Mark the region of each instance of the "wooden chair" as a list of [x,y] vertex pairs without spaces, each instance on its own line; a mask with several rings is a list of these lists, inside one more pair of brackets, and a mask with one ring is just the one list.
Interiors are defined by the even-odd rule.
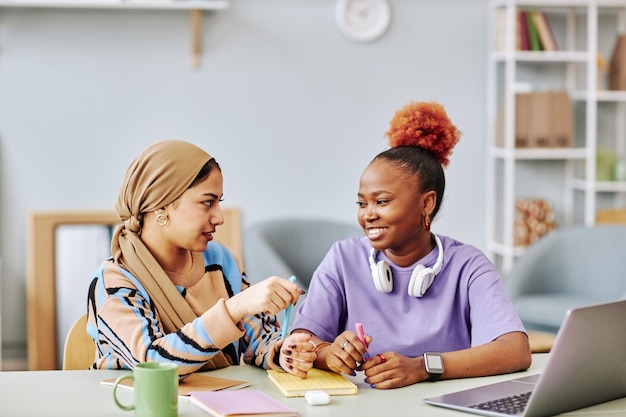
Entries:
[[85,314],[76,320],[70,329],[65,340],[63,356],[63,370],[85,370],[89,368],[94,361],[95,355],[95,346],[93,341],[86,331],[87,315]]

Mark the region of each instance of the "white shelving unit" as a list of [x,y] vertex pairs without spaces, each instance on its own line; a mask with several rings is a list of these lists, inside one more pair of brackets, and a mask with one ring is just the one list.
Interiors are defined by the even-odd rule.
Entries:
[[[492,0],[490,4],[487,123],[488,156],[487,173],[487,223],[488,253],[502,274],[512,269],[515,258],[523,253],[524,247],[514,247],[515,200],[520,197],[538,197],[534,195],[524,195],[519,186],[524,182],[524,172],[549,165],[563,173],[560,190],[546,197],[559,208],[555,214],[559,225],[583,224],[594,225],[596,212],[608,197],[616,205],[625,204],[626,182],[610,181],[596,182],[596,152],[599,145],[611,147],[621,159],[626,159],[626,91],[607,91],[598,88],[598,51],[608,60],[618,33],[626,31],[626,0]],[[566,89],[574,106],[574,146],[570,148],[549,148],[520,149],[515,147],[515,95],[530,83],[537,90]],[[559,47],[559,51],[516,51],[517,12],[519,8],[543,10],[549,20],[554,19],[557,24],[551,25]],[[504,47],[496,50],[497,17],[502,12],[505,16]],[[600,131],[605,127],[606,117],[599,119],[599,114],[612,114],[611,130],[615,133],[607,135]],[[552,181],[556,178],[545,178]]]
[[229,7],[229,1],[225,0],[0,0],[0,8],[61,8],[84,9],[159,10],[170,10],[189,11],[190,15],[192,66],[197,68],[200,64],[201,46],[202,15],[204,11],[212,11],[223,10]]

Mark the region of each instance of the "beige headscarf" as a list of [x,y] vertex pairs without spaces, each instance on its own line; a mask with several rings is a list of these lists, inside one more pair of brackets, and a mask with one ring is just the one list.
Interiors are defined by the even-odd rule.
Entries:
[[191,184],[201,169],[212,157],[198,146],[179,140],[164,140],[149,146],[132,162],[127,171],[116,204],[116,210],[122,224],[116,228],[111,245],[111,252],[115,261],[134,275],[148,292],[155,304],[166,333],[174,332],[197,317],[189,305],[178,291],[160,265],[145,246],[140,237],[143,214],[162,208],[176,200]]

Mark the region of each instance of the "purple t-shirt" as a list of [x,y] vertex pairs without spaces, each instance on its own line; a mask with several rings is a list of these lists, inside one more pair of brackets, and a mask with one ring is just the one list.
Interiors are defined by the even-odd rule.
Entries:
[[440,235],[444,254],[442,269],[424,296],[419,298],[408,295],[407,287],[415,265],[434,266],[438,253],[437,247],[421,260],[409,267],[400,267],[391,262],[381,251],[377,253],[376,261],[384,260],[390,265],[393,275],[393,290],[389,293],[379,292],[375,286],[369,264],[370,243],[366,237],[342,240],[333,245],[313,275],[306,297],[297,312],[292,329],[306,329],[326,341],[331,341],[346,329],[355,331],[355,323],[361,322],[367,335],[373,337],[369,349],[370,354],[393,351],[409,357],[417,357],[428,351],[446,352],[459,350],[487,343],[508,332],[525,330],[503,287],[498,274],[493,265],[481,251],[474,247]]

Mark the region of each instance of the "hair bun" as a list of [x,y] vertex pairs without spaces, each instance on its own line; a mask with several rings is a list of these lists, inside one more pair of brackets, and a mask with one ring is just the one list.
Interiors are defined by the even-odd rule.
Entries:
[[435,102],[411,102],[396,112],[390,123],[390,128],[386,133],[391,147],[406,146],[416,146],[431,152],[444,167],[448,165],[452,150],[460,138],[461,133],[450,121],[443,106]]

